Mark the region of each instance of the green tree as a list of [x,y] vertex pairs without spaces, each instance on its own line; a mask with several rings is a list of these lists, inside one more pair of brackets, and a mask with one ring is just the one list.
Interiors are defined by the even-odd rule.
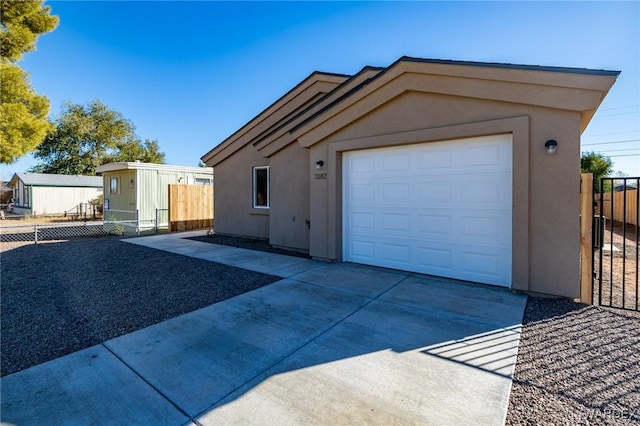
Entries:
[[581,157],[581,173],[593,173],[595,191],[600,191],[600,178],[605,177],[611,174],[613,170],[613,163],[609,157],[600,153],[590,152],[584,152]]
[[26,53],[35,49],[35,42],[40,35],[52,31],[57,26],[58,17],[50,15],[50,8],[43,5],[43,0],[0,0],[0,83],[0,163],[11,164],[19,157],[31,151],[41,142],[52,127],[47,120],[49,105],[47,98],[36,93],[30,84],[27,73],[15,64]]
[[136,139],[131,143],[118,143],[115,154],[111,157],[110,162],[126,162],[138,160],[142,162],[151,163],[164,163],[164,153],[159,151],[159,143],[155,140],[149,140],[141,141]]
[[41,161],[31,171],[44,173],[95,175],[95,169],[100,165],[112,162],[123,162],[139,160],[145,162],[164,163],[164,153],[160,152],[157,141],[147,140],[143,142],[135,135],[135,126],[120,113],[109,108],[99,101],[95,100],[85,105],[66,103],[61,114],[54,119],[55,130],[49,133],[42,144],[35,150],[34,157]]

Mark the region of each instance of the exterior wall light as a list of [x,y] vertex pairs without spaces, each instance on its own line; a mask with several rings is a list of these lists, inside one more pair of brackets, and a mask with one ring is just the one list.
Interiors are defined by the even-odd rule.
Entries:
[[545,144],[546,153],[549,155],[555,155],[557,151],[557,142],[554,140],[548,140]]
[[320,160],[315,163],[315,168],[319,170],[324,166],[324,161]]

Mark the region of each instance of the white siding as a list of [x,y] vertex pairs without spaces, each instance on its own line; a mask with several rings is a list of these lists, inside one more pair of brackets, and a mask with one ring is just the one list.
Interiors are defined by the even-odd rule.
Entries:
[[70,211],[75,208],[78,204],[87,202],[98,197],[103,191],[99,188],[58,187],[32,187],[31,194],[32,215],[51,215],[62,214],[66,211]]

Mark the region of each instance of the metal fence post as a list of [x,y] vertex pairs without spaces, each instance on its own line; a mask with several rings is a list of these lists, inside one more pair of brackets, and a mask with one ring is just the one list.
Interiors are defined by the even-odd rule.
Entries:
[[34,227],[34,243],[37,244],[38,242],[38,231],[37,224],[35,224]]
[[158,227],[159,215],[159,211],[157,207],[155,210],[155,232],[157,235],[158,231]]
[[139,215],[139,211],[140,210],[136,209],[136,236],[140,236],[140,230]]

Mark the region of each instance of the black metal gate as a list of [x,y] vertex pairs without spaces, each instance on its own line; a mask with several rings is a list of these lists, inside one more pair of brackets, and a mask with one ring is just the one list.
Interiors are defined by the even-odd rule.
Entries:
[[597,305],[633,310],[640,310],[639,275],[639,239],[640,177],[612,178],[608,177],[600,179],[594,190],[593,249],[592,253],[593,267],[592,304]]

